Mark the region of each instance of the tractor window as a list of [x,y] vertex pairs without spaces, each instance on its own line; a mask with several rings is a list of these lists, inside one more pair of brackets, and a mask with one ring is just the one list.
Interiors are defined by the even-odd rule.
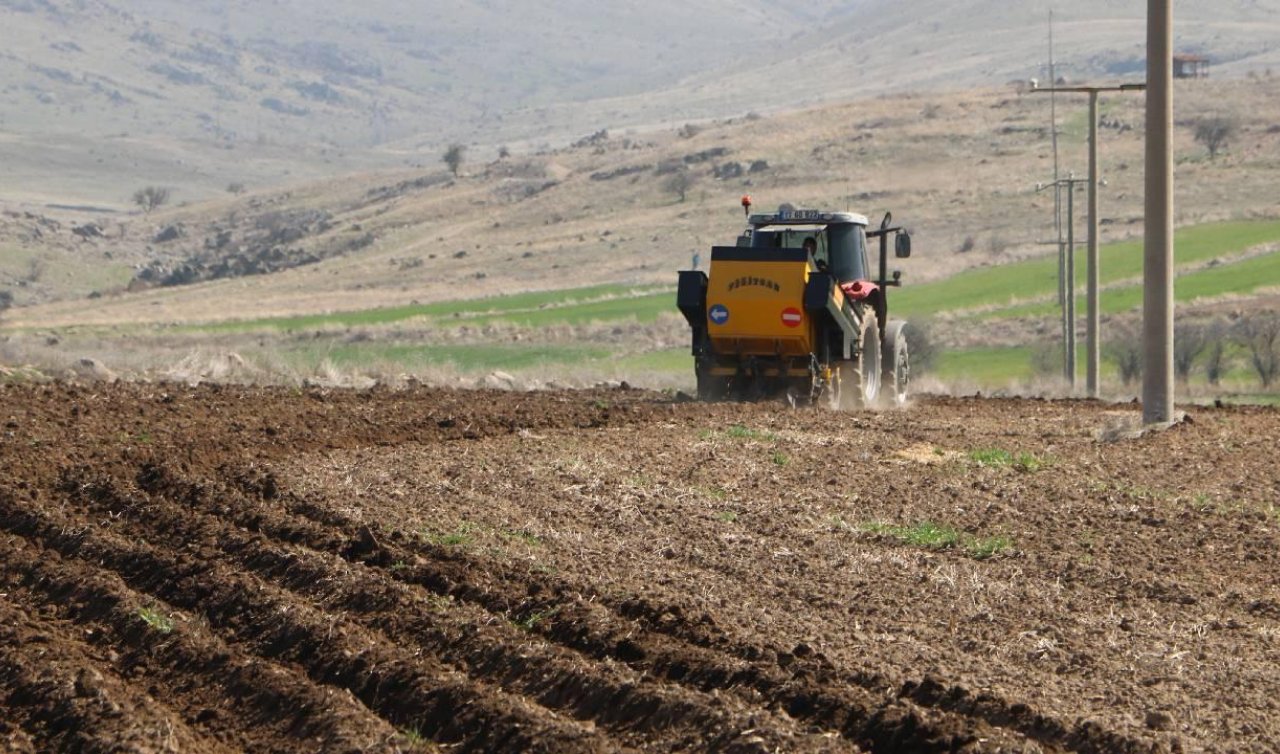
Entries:
[[869,279],[866,255],[866,239],[865,230],[862,226],[853,224],[829,225],[831,269],[836,278],[842,282]]
[[830,246],[827,232],[823,229],[811,227],[803,227],[791,228],[775,226],[767,229],[757,229],[752,233],[751,246],[755,248],[787,248],[796,249],[803,248],[806,239],[812,238],[816,243],[816,250],[813,256],[815,263],[820,262],[825,266],[830,256]]

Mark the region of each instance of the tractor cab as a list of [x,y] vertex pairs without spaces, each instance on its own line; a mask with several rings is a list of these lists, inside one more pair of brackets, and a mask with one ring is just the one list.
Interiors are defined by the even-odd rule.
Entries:
[[782,208],[777,213],[751,215],[748,220],[751,227],[741,236],[740,245],[758,249],[802,248],[810,252],[810,262],[816,271],[831,273],[840,283],[871,279],[867,257],[867,218],[861,215],[845,212],[828,212]]

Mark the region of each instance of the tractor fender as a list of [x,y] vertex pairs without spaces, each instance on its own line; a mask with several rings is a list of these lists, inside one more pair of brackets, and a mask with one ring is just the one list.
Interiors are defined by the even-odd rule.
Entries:
[[857,280],[849,283],[841,284],[840,289],[849,299],[859,301],[875,297],[879,293],[880,289],[879,285],[865,280]]

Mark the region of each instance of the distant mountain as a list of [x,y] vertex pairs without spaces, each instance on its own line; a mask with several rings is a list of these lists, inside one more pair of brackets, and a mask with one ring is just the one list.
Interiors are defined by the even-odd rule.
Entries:
[[[675,85],[636,96],[622,96],[569,106],[533,109],[523,119],[543,123],[548,130],[566,129],[566,124],[595,122],[651,124],[797,107],[891,93],[916,94],[928,91],[1002,85],[1013,80],[1047,77],[1049,18],[1054,6],[1058,76],[1073,80],[1141,79],[1145,76],[1146,3],[1139,0],[1080,0],[1067,5],[1040,0],[1012,3],[989,0],[864,0],[846,6],[791,38],[776,37],[769,45],[744,46],[735,62],[687,77]],[[1178,51],[1204,54],[1211,59],[1213,75],[1238,77],[1280,68],[1280,0],[1179,0],[1175,5],[1175,45]]]
[[[136,183],[153,182],[176,186],[181,199],[205,197],[232,182],[275,183],[369,167],[437,162],[441,146],[459,140],[490,156],[499,144],[556,145],[599,129],[673,123],[887,92],[992,84],[1036,75],[1046,56],[1048,2],[1005,3],[986,0],[804,0],[779,5],[765,0],[658,0],[599,3],[589,0],[525,3],[512,0],[143,0],[0,0],[5,45],[0,51],[0,156],[13,180],[0,188],[0,200],[101,202],[118,207]],[[1177,4],[1179,47],[1208,53],[1224,75],[1280,63],[1280,0],[1185,0]],[[1060,56],[1071,77],[1140,74],[1143,57],[1145,2],[1082,0],[1059,13]]]
[[733,58],[745,46],[762,46],[833,17],[839,3],[811,0],[777,12],[763,2],[651,0],[645,3],[601,3],[573,0],[539,4],[485,0],[370,0],[364,2],[261,0],[0,0],[0,16],[9,38],[0,65],[6,95],[0,105],[6,131],[55,129],[146,132],[231,142],[248,140],[303,141],[347,147],[369,147],[415,134],[435,135],[435,141],[468,136],[478,125],[521,106],[570,102],[646,91]]

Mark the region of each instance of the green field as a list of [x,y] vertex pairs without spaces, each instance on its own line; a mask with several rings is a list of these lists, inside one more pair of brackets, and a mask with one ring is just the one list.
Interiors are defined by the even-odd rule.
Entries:
[[416,320],[439,322],[461,322],[526,321],[546,324],[553,321],[584,322],[592,319],[613,320],[627,318],[626,301],[638,301],[646,316],[657,317],[659,298],[671,299],[672,295],[665,286],[602,285],[585,288],[522,293],[489,298],[300,316],[226,321],[183,328],[202,332],[237,332],[270,329],[291,331],[338,327],[373,326]]
[[664,288],[660,292],[641,295],[621,295],[615,298],[556,306],[533,310],[510,311],[474,317],[473,321],[478,324],[503,322],[525,327],[540,327],[558,324],[578,325],[597,322],[634,321],[644,323],[655,321],[661,314],[674,312],[674,291]]
[[[1240,261],[1197,270],[1177,276],[1175,280],[1175,300],[1184,303],[1227,295],[1247,295],[1262,289],[1280,287],[1280,251]],[[1103,290],[1100,295],[1100,308],[1104,314],[1118,314],[1138,309],[1142,303],[1142,286],[1136,284]],[[986,313],[982,318],[1043,317],[1054,315],[1059,310],[1055,302],[1015,306]],[[1078,296],[1077,311],[1083,312],[1084,299]]]
[[[1049,257],[966,271],[942,281],[907,287],[892,294],[893,311],[906,317],[986,309],[991,317],[1044,316],[1057,309],[1057,259]],[[1233,263],[1228,260],[1258,246],[1280,242],[1280,221],[1218,223],[1178,229],[1175,244],[1175,265],[1182,269],[1206,264],[1215,259],[1223,259],[1224,265],[1194,271],[1179,279],[1179,300],[1234,293],[1249,293],[1264,285],[1280,285],[1280,257],[1276,254]],[[1131,280],[1136,281],[1142,276],[1143,250],[1140,240],[1106,245],[1100,251],[1100,278],[1103,286]],[[1110,312],[1127,311],[1133,304],[1120,293],[1137,285],[1104,292],[1103,308]],[[1088,268],[1083,247],[1076,256],[1076,282],[1082,286]],[[1207,282],[1194,284],[1189,282],[1207,274]]]
[[1008,348],[974,348],[959,350],[942,351],[928,375],[947,383],[968,382],[982,385],[1001,386],[1014,382],[1029,380],[1033,375],[1032,357],[1033,349],[1029,347],[1012,347]]

